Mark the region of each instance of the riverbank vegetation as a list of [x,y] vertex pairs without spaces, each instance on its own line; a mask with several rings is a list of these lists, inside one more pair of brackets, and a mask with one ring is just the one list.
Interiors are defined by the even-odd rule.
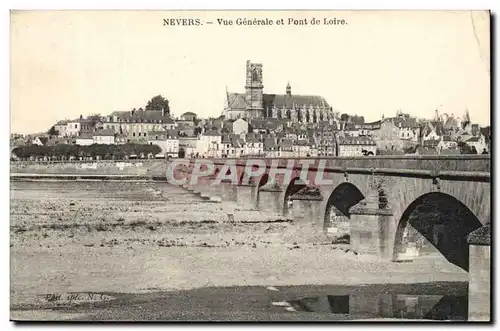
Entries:
[[12,152],[19,160],[35,160],[39,159],[58,160],[75,160],[91,158],[95,159],[114,160],[127,159],[131,157],[153,157],[161,152],[161,148],[157,145],[152,145],[128,143],[121,145],[116,145],[94,144],[88,146],[61,144],[53,146],[44,146],[32,145],[17,147]]

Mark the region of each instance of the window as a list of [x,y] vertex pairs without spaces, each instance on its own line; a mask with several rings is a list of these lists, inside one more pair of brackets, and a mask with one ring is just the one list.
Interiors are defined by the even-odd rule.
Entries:
[[75,129],[77,129],[77,124],[75,124]]
[[135,137],[136,133],[134,131],[133,133],[133,137]]

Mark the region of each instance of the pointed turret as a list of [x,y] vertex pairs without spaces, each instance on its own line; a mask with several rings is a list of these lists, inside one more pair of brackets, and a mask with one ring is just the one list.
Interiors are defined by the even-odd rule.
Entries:
[[470,120],[470,116],[467,107],[466,109],[461,123],[462,125],[462,129],[464,129],[464,130],[469,126],[471,122]]
[[468,123],[472,122],[470,120],[470,117],[468,109],[466,108],[464,116],[464,122]]

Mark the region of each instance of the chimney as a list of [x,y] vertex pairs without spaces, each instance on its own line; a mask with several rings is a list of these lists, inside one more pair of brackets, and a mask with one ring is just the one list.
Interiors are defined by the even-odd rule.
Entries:
[[291,87],[289,82],[288,81],[286,88],[286,95],[287,97],[291,97]]

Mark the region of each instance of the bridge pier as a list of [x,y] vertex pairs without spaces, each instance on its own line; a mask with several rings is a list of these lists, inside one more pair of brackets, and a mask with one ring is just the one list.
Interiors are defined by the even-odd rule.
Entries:
[[236,186],[236,203],[246,209],[253,209],[257,206],[255,206],[257,194],[257,186],[254,184],[252,184],[244,185],[240,185]]
[[294,222],[313,226],[322,232],[324,224],[324,216],[323,197],[319,191],[308,187],[306,187],[290,197],[291,203],[292,201],[291,212]]
[[218,186],[217,189],[219,195],[223,202],[224,201],[237,202],[237,185],[234,184],[230,182],[222,182],[219,184],[215,184],[211,186]]
[[257,208],[262,212],[268,212],[276,214],[280,214],[282,211],[283,200],[282,196],[284,193],[282,189],[278,185],[274,183],[269,183],[259,188],[256,204]]
[[210,188],[209,190],[210,181],[208,178],[204,177],[200,177],[194,185],[190,185],[193,187],[193,193],[202,195],[200,194],[209,195],[210,193]]
[[473,232],[468,236],[469,250],[469,286],[468,321],[482,321],[487,322],[491,320],[490,304],[491,290],[490,273],[491,275],[491,233],[490,222]]
[[350,209],[350,243],[353,250],[360,253],[370,254],[374,254],[383,260],[392,260],[395,230],[391,226],[391,219],[393,215],[392,211],[387,208],[381,208],[378,191],[373,191],[364,199]]

